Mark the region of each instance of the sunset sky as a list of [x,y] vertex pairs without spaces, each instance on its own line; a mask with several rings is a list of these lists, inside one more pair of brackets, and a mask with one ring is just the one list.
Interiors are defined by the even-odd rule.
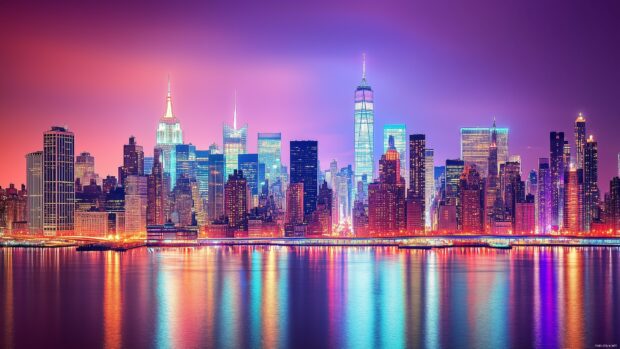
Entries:
[[181,122],[185,140],[205,150],[213,141],[222,146],[222,123],[232,121],[234,90],[238,91],[238,121],[249,125],[248,152],[256,152],[256,132],[283,132],[283,160],[288,164],[288,141],[294,139],[318,139],[321,165],[325,169],[335,157],[341,166],[353,162],[353,92],[361,77],[361,55],[367,53],[367,78],[375,93],[376,158],[382,149],[382,126],[387,123],[407,123],[408,133],[426,133],[428,146],[435,149],[436,165],[459,156],[459,128],[467,126],[490,126],[495,115],[499,126],[510,127],[510,153],[522,155],[524,172],[536,166],[537,158],[549,156],[549,130],[565,131],[573,141],[573,122],[579,112],[586,114],[588,131],[599,141],[600,185],[603,192],[608,191],[610,177],[616,175],[620,117],[620,3],[616,1],[408,1],[404,2],[366,1],[222,1],[179,4],[174,1],[140,1],[129,5],[122,1],[15,1],[4,4],[0,16],[1,43],[0,114],[3,130],[0,140],[0,185],[25,182],[25,153],[42,149],[42,133],[54,125],[67,125],[76,135],[76,154],[87,150],[96,157],[96,170],[100,175],[115,174],[122,160],[122,146],[132,134],[151,156],[157,123],[164,110],[167,75],[171,75],[174,112]]

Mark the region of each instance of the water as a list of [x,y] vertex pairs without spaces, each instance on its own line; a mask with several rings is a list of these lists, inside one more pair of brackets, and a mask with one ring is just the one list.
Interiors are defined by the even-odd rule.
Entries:
[[498,348],[560,347],[581,348],[620,344],[620,248],[516,248],[512,250],[472,249],[449,249],[426,251],[389,248],[298,247],[206,247],[198,248],[161,249],[151,253],[145,248],[124,252],[76,252],[72,249],[0,249],[0,348],[82,347],[136,348],[147,347],[176,348],[198,347],[395,348],[401,347]]

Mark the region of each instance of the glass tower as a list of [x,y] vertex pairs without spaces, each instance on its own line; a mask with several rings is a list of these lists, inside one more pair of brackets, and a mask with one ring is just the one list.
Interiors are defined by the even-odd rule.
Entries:
[[370,182],[374,177],[374,103],[373,92],[366,80],[365,57],[364,55],[361,83],[355,91],[354,102],[355,100],[354,123],[354,166],[355,183],[354,188],[357,188],[357,183],[361,181],[364,175]]
[[238,169],[238,154],[246,154],[247,132],[247,124],[237,130],[237,110],[236,93],[235,95],[235,101],[232,127],[225,124],[223,130],[223,148],[225,159],[225,174],[224,178],[228,178],[228,176],[233,174],[233,171]]
[[74,209],[75,201],[74,178],[74,134],[63,127],[52,127],[51,130],[44,133],[43,168],[43,231],[46,236],[53,236],[67,234],[72,234],[74,227]]
[[240,171],[242,171],[243,175],[246,179],[249,190],[252,197],[252,207],[257,206],[258,202],[258,197],[260,188],[259,161],[259,154],[239,154],[238,159],[238,166]]
[[384,125],[383,132],[383,153],[387,152],[389,145],[389,137],[393,135],[394,141],[394,145],[396,149],[399,153],[401,162],[400,167],[401,171],[400,175],[408,181],[409,183],[409,179],[407,175],[407,156],[406,151],[407,147],[406,124],[388,124]]
[[467,127],[469,128],[461,128],[461,158],[467,164],[475,164],[481,176],[488,176],[488,167],[489,151],[491,143],[491,138],[492,130],[495,129],[497,140],[497,160],[498,166],[509,160],[508,151],[508,140],[509,128],[504,128]]
[[281,177],[281,133],[258,133],[258,154],[259,162],[265,165],[265,179],[269,180],[270,185],[275,183]]
[[28,221],[29,234],[40,234],[43,228],[43,217],[42,213],[43,207],[43,151],[37,151],[26,155],[27,165],[27,184],[28,194],[27,199]]
[[308,215],[315,211],[318,192],[318,141],[290,141],[290,183],[303,183],[303,197],[304,213]]
[[182,132],[179,120],[174,115],[172,109],[170,79],[168,79],[168,90],[166,100],[166,112],[160,119],[157,131],[156,141],[157,147],[162,150],[162,158],[164,173],[169,174],[171,187],[174,187],[176,183],[176,170],[175,145],[184,143],[183,142]]

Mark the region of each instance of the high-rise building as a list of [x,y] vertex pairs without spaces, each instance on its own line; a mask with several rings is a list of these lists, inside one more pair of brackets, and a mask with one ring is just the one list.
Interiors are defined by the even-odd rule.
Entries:
[[484,210],[483,203],[483,189],[482,180],[475,166],[471,165],[467,165],[462,174],[459,183],[459,196],[458,205],[460,209],[456,210],[459,212],[458,219],[460,228],[463,232],[474,233],[479,233],[483,232],[483,214]]
[[144,176],[144,156],[143,147],[138,145],[137,144],[134,136],[130,136],[128,144],[124,145],[123,150],[123,166],[119,170],[119,176],[121,185],[125,186],[125,178],[131,175],[134,176]]
[[584,218],[583,216],[584,231],[589,232],[591,227],[591,224],[597,216],[598,206],[600,196],[598,184],[598,148],[597,143],[591,135],[587,140],[584,146],[583,167],[583,208]]
[[225,124],[223,130],[223,148],[225,159],[225,178],[233,174],[234,170],[238,170],[238,154],[246,154],[247,134],[248,127],[247,124],[237,130],[237,98],[235,92],[235,100],[233,116],[233,124],[232,126]]
[[406,179],[408,184],[409,179],[407,174],[408,170],[407,161],[407,143],[406,124],[385,124],[383,130],[383,153],[387,152],[389,148],[389,138],[391,135],[394,139],[394,146],[399,153],[401,161],[400,170],[401,168],[401,176]]
[[209,172],[207,210],[208,219],[212,221],[220,218],[225,214],[224,203],[224,183],[225,163],[224,154],[215,154],[211,153],[209,157]]
[[28,224],[29,234],[37,235],[43,232],[43,151],[36,151],[26,155],[27,169],[27,181],[28,195],[27,200]]
[[95,173],[95,159],[89,152],[83,152],[76,156],[75,167],[75,177],[77,181],[79,179],[81,185],[89,185],[91,180],[96,180],[97,176]]
[[44,234],[48,236],[64,235],[73,233],[74,225],[74,204],[75,200],[74,165],[74,134],[63,127],[54,126],[48,131],[44,133],[43,168],[43,226]]
[[238,159],[238,167],[240,171],[242,171],[245,178],[247,182],[247,185],[250,191],[252,204],[251,208],[258,206],[258,199],[260,186],[259,165],[259,154],[239,154]]
[[160,119],[157,131],[156,146],[162,150],[162,161],[164,172],[170,176],[170,186],[174,187],[176,183],[176,160],[174,156],[175,146],[183,143],[183,134],[181,128],[180,122],[173,113],[172,108],[171,96],[170,79],[168,79],[168,90],[166,100],[166,110],[164,114]]
[[[382,156],[379,162],[379,180],[368,185],[368,233],[372,235],[379,236],[385,235],[392,236],[397,235],[407,229],[407,209],[405,199],[405,186],[404,179],[400,175],[400,155],[393,145],[393,138],[390,137],[390,147],[386,153]],[[417,210],[417,216],[421,218],[423,211],[423,206]],[[423,226],[423,221],[417,223],[416,227]]]
[[419,232],[425,230],[425,197],[426,187],[425,183],[426,173],[426,167],[425,154],[426,148],[425,135],[421,134],[414,134],[409,136],[409,152],[410,156],[409,161],[409,183],[410,185],[407,200],[407,230],[410,232],[415,231]]
[[518,234],[531,234],[535,233],[536,229],[535,208],[534,195],[529,193],[526,197],[524,202],[519,202],[516,204],[515,217],[514,232]]
[[7,233],[25,232],[28,210],[27,198],[28,194],[26,190],[25,185],[21,184],[21,189],[17,189],[14,184],[10,183],[9,188],[4,189],[0,186],[0,235],[6,232]]
[[145,155],[144,160],[144,175],[149,175],[151,174],[154,161],[154,157],[146,157]]
[[228,224],[230,228],[240,231],[247,231],[247,217],[248,209],[247,204],[248,200],[247,195],[249,191],[247,185],[247,181],[243,175],[242,171],[234,170],[232,175],[229,176],[225,186],[225,212],[228,219]]
[[147,225],[161,225],[166,223],[165,210],[165,205],[167,202],[168,193],[166,193],[164,183],[164,175],[161,160],[161,150],[158,148],[154,148],[154,160],[151,173],[148,175],[147,182]]
[[607,223],[609,227],[615,235],[620,234],[620,177],[614,177],[610,182],[610,189],[608,197],[608,204],[606,208],[606,213],[608,222]]
[[575,121],[574,129],[576,161],[575,161],[577,169],[582,169],[584,164],[584,154],[586,139],[586,120],[582,113],[580,113]]
[[465,161],[461,160],[456,159],[456,160],[447,159],[445,169],[445,197],[448,201],[455,200],[458,196],[458,191],[460,178],[465,166]]
[[354,187],[357,188],[357,183],[362,181],[363,175],[370,181],[374,176],[374,101],[373,92],[366,80],[365,57],[364,56],[361,82],[355,91],[354,102],[355,100],[354,125],[354,169],[355,179]]
[[318,141],[290,141],[290,183],[304,183],[304,215],[310,215],[316,208],[318,190]]
[[195,175],[200,197],[203,202],[203,204],[206,208],[206,203],[208,199],[209,179],[209,160],[211,152],[208,150],[196,150],[195,153],[196,158],[195,163]]
[[332,204],[333,192],[324,180],[319,189],[317,203],[317,209],[313,212],[311,221],[308,228],[308,235],[332,235]]
[[549,160],[548,158],[539,158],[538,177],[538,184],[537,188],[538,192],[537,196],[538,222],[538,233],[547,233],[551,231],[552,221],[552,199],[553,185]]
[[175,146],[174,152],[174,156],[176,164],[176,178],[185,177],[191,180],[196,179],[196,147],[191,144],[179,144]]
[[185,227],[195,225],[193,220],[194,204],[191,181],[192,180],[184,175],[177,178],[177,183],[172,192],[174,205],[173,221],[179,225]]
[[303,181],[298,183],[292,183],[288,186],[286,194],[286,213],[285,222],[292,225],[301,224],[304,222],[304,185]]
[[496,128],[470,127],[468,128],[461,128],[461,159],[467,164],[472,164],[476,165],[478,172],[483,176],[487,176],[488,172],[488,163],[491,140],[493,129],[495,129],[497,140],[496,139],[497,151],[497,158],[498,166],[502,163],[509,161],[508,141],[509,139],[509,128]]
[[500,194],[498,172],[498,143],[496,123],[494,118],[493,126],[491,130],[491,140],[488,153],[487,179],[485,183],[485,217],[484,227],[486,231],[490,231],[495,220],[500,218],[500,211],[503,209]]
[[125,178],[125,233],[127,236],[146,234],[146,217],[148,201],[148,188],[147,177],[138,175],[130,175]]
[[552,190],[551,205],[552,209],[551,214],[551,224],[554,229],[558,229],[562,223],[563,199],[563,191],[564,183],[563,183],[565,167],[564,160],[564,132],[550,132],[550,166]]
[[583,231],[583,183],[583,170],[574,168],[576,166],[571,166],[570,170],[565,171],[564,209],[563,222],[563,229],[568,232],[574,233],[578,233]]
[[431,230],[431,208],[434,197],[435,191],[434,168],[434,149],[425,148],[425,153],[425,225],[427,230]]
[[258,133],[258,141],[257,146],[259,162],[265,164],[265,179],[271,184],[277,183],[281,176],[281,133]]

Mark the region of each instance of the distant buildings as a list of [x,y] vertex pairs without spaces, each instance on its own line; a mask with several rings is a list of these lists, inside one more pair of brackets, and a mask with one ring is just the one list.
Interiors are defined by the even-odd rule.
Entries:
[[[129,140],[128,144],[124,145],[123,150],[123,166],[119,168],[119,177],[121,185],[125,186],[125,180],[129,175],[138,176],[144,176],[144,156],[143,147],[138,145],[135,140],[135,137],[131,136]],[[87,182],[82,184],[88,184]]]
[[95,159],[89,152],[83,152],[76,156],[75,165],[75,179],[79,182],[81,186],[90,184],[91,180],[97,181],[98,177],[95,172]]

